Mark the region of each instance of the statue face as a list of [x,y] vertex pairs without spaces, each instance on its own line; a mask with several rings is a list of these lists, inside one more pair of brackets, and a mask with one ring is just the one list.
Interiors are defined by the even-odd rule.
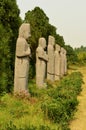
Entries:
[[57,51],[60,51],[60,47],[57,43],[55,46]]
[[66,51],[65,49],[64,52],[65,56],[67,52]]
[[47,48],[46,47],[46,42],[44,41],[43,45],[43,49]]
[[44,39],[43,37],[39,39],[39,44],[44,50],[46,47],[46,42],[45,37]]
[[23,38],[27,39],[31,36],[30,31],[30,24],[26,23],[24,23],[20,26],[19,31],[19,37],[23,37]]
[[61,53],[64,53],[64,49],[65,48],[61,47]]
[[25,39],[27,39],[31,36],[30,29],[29,27],[29,31],[28,29],[25,34]]
[[51,44],[54,48],[55,44],[55,38],[53,36],[49,36],[49,44]]

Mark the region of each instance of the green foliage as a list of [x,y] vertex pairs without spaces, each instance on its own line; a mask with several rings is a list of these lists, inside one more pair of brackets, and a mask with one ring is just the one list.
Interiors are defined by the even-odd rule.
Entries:
[[55,35],[55,40],[57,44],[58,44],[62,47],[65,47],[65,42],[63,36],[61,36],[58,34]]
[[39,128],[36,126],[31,125],[27,127],[27,126],[23,128],[17,128],[12,122],[11,120],[10,123],[7,124],[5,128],[7,130],[54,130],[56,129],[51,129],[51,128],[45,125],[40,125]]
[[39,97],[39,99],[34,97],[35,98],[31,97],[30,96],[29,100],[24,99],[20,99],[18,96],[17,98],[11,95],[6,94],[0,98],[0,130],[58,130],[58,128],[57,124],[53,123],[48,120],[46,120],[44,119],[44,115],[41,109],[41,102]]
[[76,64],[78,62],[78,58],[73,48],[69,45],[65,45],[65,48],[67,52],[67,55],[68,65],[72,64]]
[[11,67],[10,62],[11,64],[11,57],[9,45],[10,35],[11,32],[7,32],[2,24],[0,24],[0,31],[1,29],[0,33],[1,31],[0,40],[0,69],[1,67],[0,72],[0,93],[4,91],[7,91],[8,88],[9,90],[8,85],[10,88],[11,83],[12,85],[12,80],[13,80],[11,76],[12,76]]
[[49,99],[44,101],[42,105],[42,110],[43,110],[46,117],[47,117],[56,123],[57,123],[61,124],[62,128],[62,130],[64,130],[64,128],[67,128],[68,123],[71,119],[73,116],[75,109],[76,111],[76,106],[78,105],[77,96],[80,93],[81,89],[82,80],[82,76],[80,72],[75,72],[73,73],[69,76],[65,77],[60,83],[58,87],[52,91],[49,91],[48,95],[50,96],[50,101]]
[[78,63],[82,65],[82,64],[86,64],[86,47],[81,46],[80,48],[75,48],[75,50],[74,50],[78,58]]
[[18,29],[21,22],[21,19],[19,17],[19,10],[17,5],[16,4],[16,0],[1,0],[0,3],[0,67],[1,65],[0,74],[0,93],[4,91],[8,91],[7,92],[12,90],[13,82],[13,77],[14,67],[15,51],[16,41],[18,33]]
[[1,130],[24,130],[69,130],[68,128],[68,124],[74,114],[74,112],[78,103],[77,99],[77,95],[80,93],[81,89],[82,80],[82,76],[80,72],[75,72],[65,77],[60,81],[53,84],[49,82],[48,82],[47,86],[48,85],[47,89],[43,89],[41,90],[36,87],[34,79],[29,82],[29,88],[30,96],[27,100],[27,98],[23,98],[21,99],[20,97],[6,94],[0,98],[0,124]]
[[86,47],[82,46],[78,48],[75,48],[75,52],[78,52],[76,53],[81,52],[85,52],[86,51]]

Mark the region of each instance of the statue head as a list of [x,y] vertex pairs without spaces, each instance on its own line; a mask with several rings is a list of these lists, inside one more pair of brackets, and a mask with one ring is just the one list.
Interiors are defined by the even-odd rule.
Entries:
[[55,38],[54,37],[50,35],[48,38],[48,44],[54,46],[55,44]]
[[64,53],[64,49],[65,48],[61,47],[61,51],[59,52]]
[[23,38],[27,39],[31,36],[30,31],[30,24],[28,23],[24,23],[20,26],[19,31],[19,37],[23,37]]
[[55,46],[55,47],[58,52],[60,52],[61,48],[57,43]]
[[62,50],[63,54],[67,55],[66,54],[66,51],[63,47]]
[[39,46],[41,46],[44,50],[46,47],[46,42],[45,38],[41,37],[40,39],[39,37]]
[[66,55],[67,52],[64,48],[64,54]]

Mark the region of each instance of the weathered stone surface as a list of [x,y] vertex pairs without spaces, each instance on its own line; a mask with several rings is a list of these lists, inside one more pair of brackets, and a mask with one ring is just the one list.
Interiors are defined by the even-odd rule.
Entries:
[[61,59],[61,79],[64,75],[64,67],[65,69],[64,64],[64,49],[65,48],[61,47],[61,53],[60,51]]
[[67,73],[67,58],[66,53],[67,53],[65,49],[64,50],[64,68],[65,66],[64,71],[65,76]]
[[62,77],[67,74],[67,61],[66,50],[63,48],[61,48],[61,54],[60,52],[61,56],[61,77]]
[[57,43],[55,46],[55,80],[60,80],[61,72],[61,59],[60,52],[61,48]]
[[45,75],[46,67],[46,63],[48,60],[48,55],[47,55],[45,50],[44,52],[44,50],[46,46],[46,42],[45,37],[44,39],[43,37],[39,39],[39,44],[36,50],[36,83],[39,88],[45,87],[44,86]]
[[47,79],[53,81],[54,81],[55,69],[55,52],[54,48],[55,44],[55,38],[53,36],[49,36],[48,41],[48,50],[47,48],[48,53],[48,57],[49,59],[47,65]]
[[19,30],[19,34],[16,45],[16,49],[15,60],[15,68],[14,83],[14,94],[15,92],[18,93],[22,91],[28,91],[28,87],[27,89],[28,84],[28,80],[29,64],[29,58],[31,53],[30,48],[27,42],[27,40],[30,36],[30,24],[26,23],[24,23],[20,26]]

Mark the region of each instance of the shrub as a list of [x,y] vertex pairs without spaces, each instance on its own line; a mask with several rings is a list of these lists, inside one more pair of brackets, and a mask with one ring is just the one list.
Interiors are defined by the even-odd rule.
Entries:
[[76,106],[78,105],[77,96],[80,92],[81,90],[81,86],[83,81],[82,80],[82,76],[80,72],[73,72],[73,73],[66,77],[62,80],[61,81],[59,85],[52,91],[48,91],[48,95],[52,98],[49,98],[52,100],[45,100],[42,104],[42,110],[43,110],[46,117],[48,117],[48,118],[56,123],[57,123],[61,124],[62,128],[62,130],[65,128],[66,128],[65,130],[67,130],[67,126],[69,121],[71,120],[74,114],[75,109],[76,111]]

